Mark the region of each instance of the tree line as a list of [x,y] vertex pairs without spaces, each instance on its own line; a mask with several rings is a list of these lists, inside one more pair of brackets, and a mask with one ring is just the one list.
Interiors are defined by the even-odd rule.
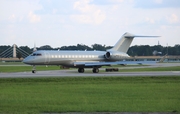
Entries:
[[[144,56],[161,55],[167,55],[165,54],[172,55],[180,55],[180,45],[176,45],[172,47],[171,46],[165,47],[164,47],[160,45],[151,46],[147,45],[134,45],[136,46],[131,46],[128,51],[127,53],[131,56]],[[107,46],[99,44],[94,44],[90,47],[86,45],[82,44],[76,44],[78,45],[65,46],[54,48],[53,48],[49,45],[39,46],[41,47],[36,47],[37,50],[95,50],[106,51],[108,49],[112,48],[112,46]],[[18,47],[30,54],[33,52],[33,48],[29,48],[28,46],[20,46]],[[0,46],[0,54],[4,51],[11,47],[12,46]]]

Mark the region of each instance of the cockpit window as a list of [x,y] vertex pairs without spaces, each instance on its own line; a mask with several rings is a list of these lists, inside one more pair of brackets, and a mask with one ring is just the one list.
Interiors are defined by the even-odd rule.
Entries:
[[36,53],[34,53],[30,56],[36,56]]
[[42,54],[40,53],[34,53],[30,56],[42,56]]
[[42,54],[38,53],[37,52],[37,56],[42,56]]

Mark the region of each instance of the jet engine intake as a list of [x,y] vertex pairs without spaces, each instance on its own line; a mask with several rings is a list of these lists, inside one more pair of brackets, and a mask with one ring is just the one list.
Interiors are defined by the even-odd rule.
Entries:
[[106,59],[110,59],[111,58],[111,54],[112,53],[108,52],[104,55]]

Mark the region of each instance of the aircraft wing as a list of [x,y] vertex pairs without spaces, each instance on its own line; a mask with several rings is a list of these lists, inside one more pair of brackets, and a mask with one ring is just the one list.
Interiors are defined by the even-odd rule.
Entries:
[[116,62],[76,62],[75,61],[74,66],[79,66],[92,67],[90,66],[94,67],[93,66],[99,67],[104,66],[119,65],[129,65],[127,64],[131,65],[138,64],[143,64],[147,65],[150,64],[154,64],[158,62],[156,61],[120,61]]

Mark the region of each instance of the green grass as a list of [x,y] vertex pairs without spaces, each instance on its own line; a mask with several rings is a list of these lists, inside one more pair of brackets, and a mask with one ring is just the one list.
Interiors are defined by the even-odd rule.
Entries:
[[0,62],[0,65],[26,65],[22,62]]
[[180,112],[180,77],[174,77],[168,76],[170,77],[88,77],[82,78],[78,77],[66,78],[0,78],[0,113],[38,113],[75,112]]
[[[32,66],[0,66],[0,72],[24,72],[31,71],[32,70]],[[49,67],[43,66],[36,66],[36,70],[40,71],[45,70],[59,70],[60,68],[60,66],[47,66]]]

